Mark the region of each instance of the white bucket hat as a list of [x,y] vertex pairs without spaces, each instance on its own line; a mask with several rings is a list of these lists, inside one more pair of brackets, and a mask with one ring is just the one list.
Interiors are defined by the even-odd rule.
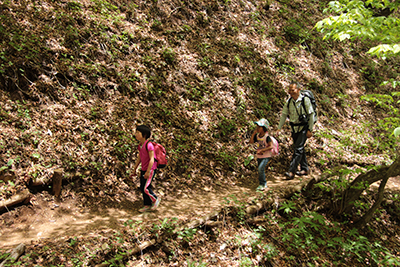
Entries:
[[269,123],[267,119],[261,118],[263,119],[258,120],[260,121],[253,122],[259,126],[263,126],[267,128],[269,127]]

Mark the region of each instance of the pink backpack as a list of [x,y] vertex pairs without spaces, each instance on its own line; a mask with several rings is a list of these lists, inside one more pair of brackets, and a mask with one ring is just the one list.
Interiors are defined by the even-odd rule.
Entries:
[[[153,144],[154,148],[155,160],[157,163],[157,168],[165,168],[167,165],[168,161],[165,148],[162,145],[155,142],[150,142]],[[148,150],[147,146],[150,141],[149,140],[146,144],[146,149],[148,152]]]
[[270,136],[270,137],[272,141],[273,147],[271,151],[271,156],[274,157],[279,155],[279,144],[278,142],[274,137]]
[[269,154],[268,152],[269,157],[275,157],[279,155],[279,145],[278,141],[272,136],[268,135],[267,136],[265,139],[265,143],[268,136],[269,136],[272,142],[273,147],[269,152],[268,150]]

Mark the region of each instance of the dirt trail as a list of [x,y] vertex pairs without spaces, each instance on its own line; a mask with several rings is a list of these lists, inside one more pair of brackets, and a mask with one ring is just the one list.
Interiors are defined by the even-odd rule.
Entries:
[[[165,218],[192,219],[201,217],[224,205],[228,205],[226,199],[234,199],[249,202],[261,193],[255,191],[257,184],[256,180],[251,180],[247,186],[233,185],[229,188],[199,192],[189,195],[182,194],[178,196],[174,195],[162,197],[162,201],[157,211],[142,214],[137,211],[142,199],[136,198],[136,205],[125,206],[122,202],[120,208],[107,208],[94,212],[79,206],[73,198],[56,204],[51,197],[36,197],[31,201],[32,205],[20,207],[18,213],[14,210],[2,215],[3,221],[0,231],[0,247],[14,247],[21,243],[29,244],[38,240],[63,236],[90,235],[92,231],[103,229],[119,229],[125,221],[131,219],[135,221],[152,221],[157,222]],[[294,185],[300,182],[298,178],[291,181],[285,181],[283,177],[278,176],[270,177],[267,182],[270,189]],[[387,186],[396,189],[400,189],[400,177],[390,179]],[[265,190],[264,195],[269,193]]]
[[[107,229],[117,229],[122,226],[124,222],[130,219],[137,221],[152,221],[157,222],[165,218],[171,218],[175,217],[179,219],[199,218],[228,203],[225,199],[249,200],[257,196],[255,189],[257,186],[256,180],[251,180],[248,185],[243,186],[233,185],[229,188],[211,189],[191,194],[180,193],[180,195],[168,195],[162,196],[162,200],[160,206],[157,211],[142,214],[138,212],[142,202],[141,195],[137,192],[130,203],[120,203],[120,205],[95,211],[81,207],[77,201],[73,199],[68,199],[64,200],[59,203],[55,203],[52,196],[40,194],[34,197],[31,201],[32,205],[20,207],[18,211],[14,210],[2,215],[4,223],[0,230],[0,247],[6,247],[15,246],[21,243],[29,244],[30,242],[48,238],[56,238],[62,236],[74,236],[82,234],[90,234],[92,230]],[[270,188],[282,185],[283,178],[277,178],[267,182]]]

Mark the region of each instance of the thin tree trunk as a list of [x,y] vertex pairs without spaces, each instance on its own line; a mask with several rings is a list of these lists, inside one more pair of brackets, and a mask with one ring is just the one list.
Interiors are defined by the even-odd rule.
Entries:
[[390,177],[387,177],[382,180],[380,185],[379,187],[378,194],[377,198],[375,202],[369,210],[364,214],[362,218],[361,218],[353,224],[355,228],[361,228],[365,226],[372,218],[375,212],[380,206],[383,200],[385,187],[389,178]]
[[371,219],[376,210],[379,208],[383,200],[385,187],[389,178],[391,177],[395,177],[400,175],[400,157],[398,157],[383,175],[384,176],[379,187],[377,199],[370,209],[365,213],[363,217],[353,224],[357,228],[364,227]]

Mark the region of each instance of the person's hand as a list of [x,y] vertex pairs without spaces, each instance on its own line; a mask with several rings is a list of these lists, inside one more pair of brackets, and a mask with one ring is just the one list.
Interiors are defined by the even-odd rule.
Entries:
[[147,170],[146,173],[144,175],[144,179],[148,180],[147,179],[149,178],[150,174]]
[[309,129],[306,134],[307,138],[311,138],[312,137],[312,133]]
[[129,177],[129,179],[133,179],[133,178],[138,176],[137,171],[136,173],[136,169]]

